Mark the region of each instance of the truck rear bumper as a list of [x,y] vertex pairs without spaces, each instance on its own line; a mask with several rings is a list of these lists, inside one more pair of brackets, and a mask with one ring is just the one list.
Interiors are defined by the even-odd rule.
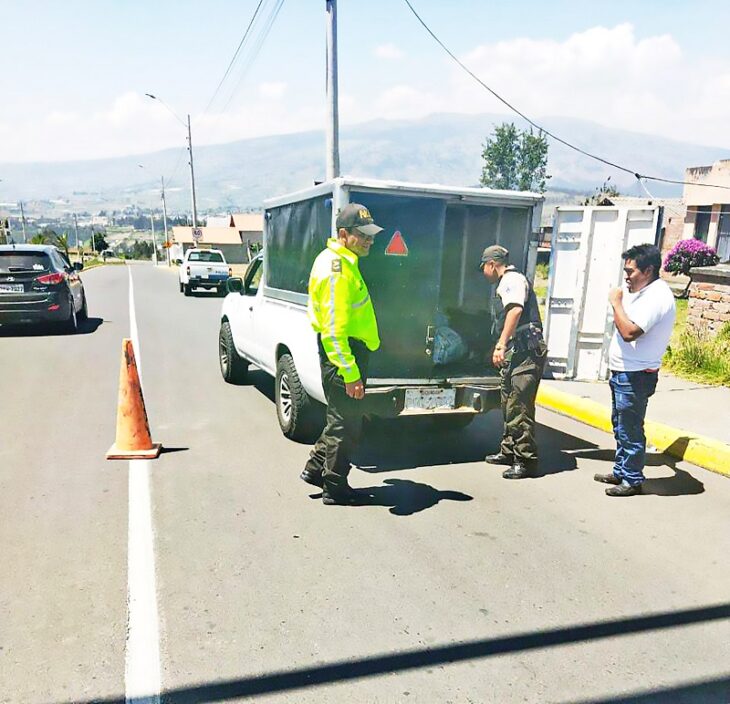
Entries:
[[[363,404],[366,413],[382,417],[469,414],[485,413],[492,409],[500,407],[500,391],[497,379],[496,384],[482,385],[468,384],[445,387],[393,386],[367,388]],[[433,389],[446,391],[453,390],[453,403],[450,394],[447,404],[442,401],[438,407],[428,408],[428,402],[414,405],[412,396],[418,396],[419,391],[433,392]]]
[[189,277],[189,285],[193,288],[218,288],[224,286],[228,276],[226,275],[212,275],[208,278],[194,277]]

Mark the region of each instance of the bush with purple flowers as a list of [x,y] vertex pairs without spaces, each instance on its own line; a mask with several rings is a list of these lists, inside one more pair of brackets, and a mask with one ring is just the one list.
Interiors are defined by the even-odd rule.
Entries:
[[664,260],[663,267],[666,272],[688,276],[692,267],[711,266],[715,265],[720,261],[715,249],[696,239],[685,239],[678,242],[670,251]]

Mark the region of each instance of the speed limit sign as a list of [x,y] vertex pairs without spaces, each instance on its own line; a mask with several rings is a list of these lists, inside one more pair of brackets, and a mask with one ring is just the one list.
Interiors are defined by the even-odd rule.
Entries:
[[198,244],[200,240],[201,240],[203,236],[202,229],[200,228],[193,228],[192,231],[192,237],[195,243]]

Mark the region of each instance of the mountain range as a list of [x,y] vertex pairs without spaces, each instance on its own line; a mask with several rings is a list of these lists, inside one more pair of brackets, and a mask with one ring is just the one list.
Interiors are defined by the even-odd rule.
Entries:
[[[478,184],[482,162],[482,145],[496,125],[509,120],[522,129],[526,125],[519,119],[493,114],[468,115],[443,113],[415,120],[379,120],[340,128],[341,173],[350,175],[466,186]],[[168,149],[152,153],[84,161],[0,164],[0,196],[1,200],[56,201],[57,207],[95,212],[137,204],[142,207],[158,207],[160,175],[166,176],[168,205],[171,211],[190,209],[189,180],[186,155],[184,149]],[[260,208],[263,199],[303,188],[324,177],[325,138],[323,130],[241,140],[223,144],[194,146],[196,185],[200,213]],[[730,157],[729,148],[702,146],[651,135],[612,128],[587,121],[561,117],[550,117],[540,120],[546,129],[587,151],[640,173],[682,180],[685,167],[711,164],[718,159]],[[552,177],[548,184],[549,190],[591,193],[608,178],[626,195],[643,195],[634,177],[576,152],[550,138],[548,170]],[[647,186],[656,197],[681,195],[681,186],[648,181]]]

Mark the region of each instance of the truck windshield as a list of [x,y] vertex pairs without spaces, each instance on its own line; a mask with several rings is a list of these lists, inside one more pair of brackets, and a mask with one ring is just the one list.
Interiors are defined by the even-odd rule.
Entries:
[[216,252],[193,252],[188,256],[188,261],[214,262],[223,263],[225,262],[221,254]]

